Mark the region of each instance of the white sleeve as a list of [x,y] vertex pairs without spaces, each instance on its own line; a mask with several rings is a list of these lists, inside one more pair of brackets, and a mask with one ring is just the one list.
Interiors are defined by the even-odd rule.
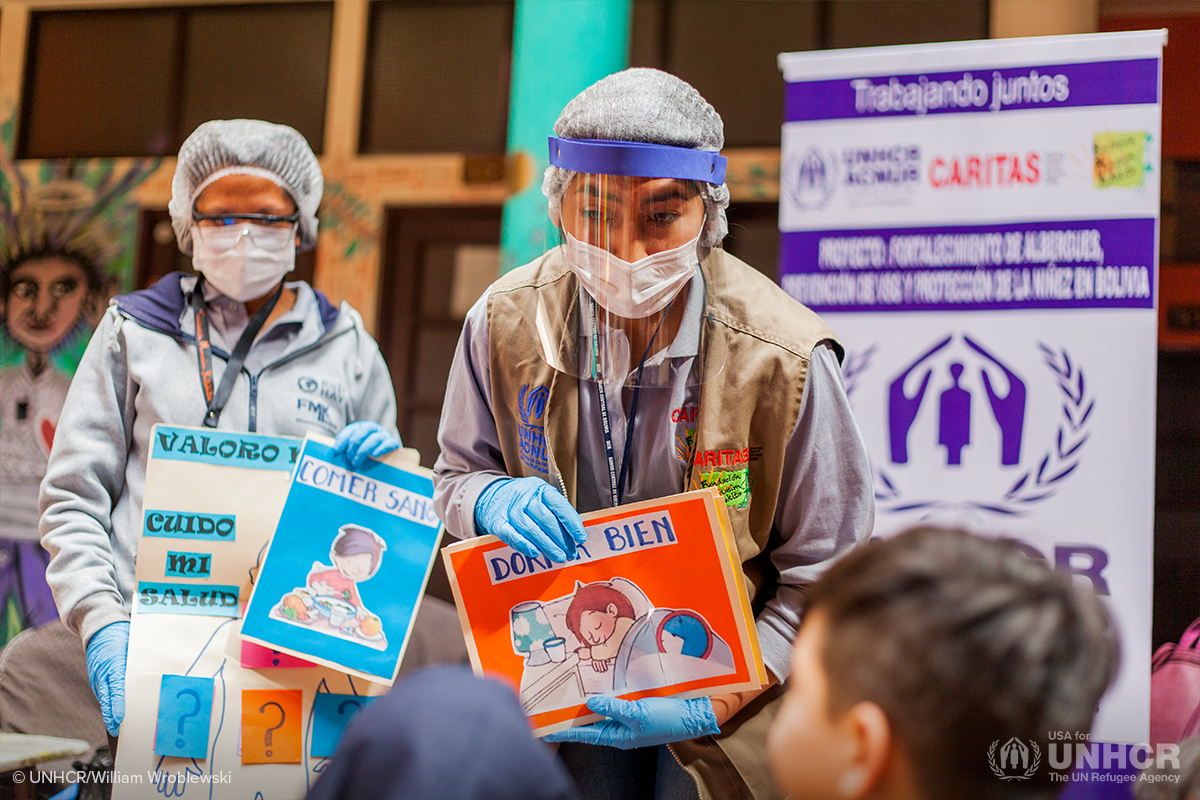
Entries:
[[772,563],[778,571],[778,590],[758,617],[756,626],[766,666],[782,681],[790,672],[791,649],[803,615],[805,585],[812,582],[838,557],[869,536],[874,524],[873,480],[867,453],[847,398],[837,357],[827,344],[819,344],[812,353],[798,421],[786,447],[782,485],[774,523],[782,541],[771,553]]
[[486,487],[498,479],[510,477],[506,471],[492,408],[489,361],[489,332],[487,326],[487,296],[486,292],[468,313],[451,368],[439,428],[438,438],[441,451],[434,468],[434,506],[450,534],[461,539],[475,536],[474,509],[479,496]]
[[137,385],[130,379],[124,342],[119,329],[123,320],[111,307],[94,333],[78,367],[63,405],[40,495],[40,529],[42,545],[52,556],[45,575],[64,623],[86,643],[93,633],[113,622],[129,620],[129,613],[118,587],[114,558],[111,512],[125,486],[127,455],[131,445]]

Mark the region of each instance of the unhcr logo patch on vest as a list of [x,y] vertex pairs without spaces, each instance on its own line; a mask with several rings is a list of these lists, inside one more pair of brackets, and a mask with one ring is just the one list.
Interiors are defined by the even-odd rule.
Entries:
[[549,474],[543,421],[549,393],[547,386],[530,387],[529,383],[520,388],[518,396],[518,409],[521,420],[518,426],[520,458],[526,466],[542,474]]

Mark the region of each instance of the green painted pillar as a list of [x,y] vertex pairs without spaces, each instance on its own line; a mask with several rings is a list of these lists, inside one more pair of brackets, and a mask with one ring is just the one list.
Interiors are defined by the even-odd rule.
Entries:
[[592,83],[627,66],[632,0],[515,0],[513,48],[507,151],[511,161],[517,155],[529,182],[504,204],[500,267],[503,273],[543,255],[549,224],[546,201],[541,192],[542,176],[548,165],[547,137],[552,133],[552,125],[567,102]]

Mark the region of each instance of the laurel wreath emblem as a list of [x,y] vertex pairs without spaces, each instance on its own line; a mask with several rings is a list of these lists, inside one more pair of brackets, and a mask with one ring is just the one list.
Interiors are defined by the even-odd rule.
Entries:
[[1000,740],[996,740],[992,744],[988,751],[988,758],[989,764],[994,774],[1002,780],[1026,780],[1033,776],[1040,765],[1041,757],[1040,749],[1036,742],[1031,739],[1030,742],[1034,755],[1033,761],[1029,767],[1023,774],[1017,775],[1006,774],[997,764],[995,760],[995,752]]
[[1071,473],[1080,463],[1079,452],[1090,436],[1086,426],[1095,407],[1095,400],[1087,394],[1083,370],[1072,363],[1065,347],[1057,352],[1039,342],[1045,364],[1056,374],[1058,386],[1063,397],[1062,413],[1057,432],[1056,444],[1047,451],[1036,471],[1028,470],[1018,479],[1003,497],[1008,504],[1030,504],[1046,499],[1057,491],[1057,484]]
[[849,351],[845,353],[842,368],[844,386],[847,397],[852,394],[862,373],[870,366],[870,362],[875,353],[877,345],[872,345],[860,353]]
[[[1079,466],[1083,447],[1090,435],[1089,425],[1096,401],[1089,391],[1083,369],[1072,361],[1065,347],[1056,350],[1038,342],[1044,365],[1053,373],[1062,398],[1061,413],[1055,439],[1035,468],[1029,468],[995,501],[946,502],[935,500],[905,500],[897,481],[882,468],[875,469],[876,482],[875,497],[879,508],[895,513],[918,510],[957,509],[1021,517],[1034,505],[1054,496],[1064,480]],[[847,353],[843,367],[843,375],[847,396],[853,391],[862,372],[868,368],[875,350],[873,346],[858,354]]]

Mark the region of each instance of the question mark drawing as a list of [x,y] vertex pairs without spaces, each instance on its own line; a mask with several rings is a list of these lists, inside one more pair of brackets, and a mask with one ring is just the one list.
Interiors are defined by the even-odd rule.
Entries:
[[[273,706],[277,708],[280,714],[280,721],[275,725],[266,729],[264,739],[264,747],[272,747],[272,731],[282,727],[286,718],[286,715],[282,706],[277,702],[271,701],[262,705],[259,710],[259,714],[265,714],[265,709],[269,706]],[[268,757],[272,756],[272,751],[268,749],[264,753]]]
[[272,650],[273,657],[272,662],[273,666],[279,666],[281,662],[280,658],[277,656],[280,656],[280,651],[276,650]]
[[198,692],[192,689],[182,689],[176,693],[176,700],[185,695],[189,695],[193,698],[195,705],[193,710],[180,716],[178,722],[178,734],[180,738],[176,740],[176,747],[183,748],[186,744],[184,737],[183,739],[185,722],[190,718],[198,716],[202,705]]

